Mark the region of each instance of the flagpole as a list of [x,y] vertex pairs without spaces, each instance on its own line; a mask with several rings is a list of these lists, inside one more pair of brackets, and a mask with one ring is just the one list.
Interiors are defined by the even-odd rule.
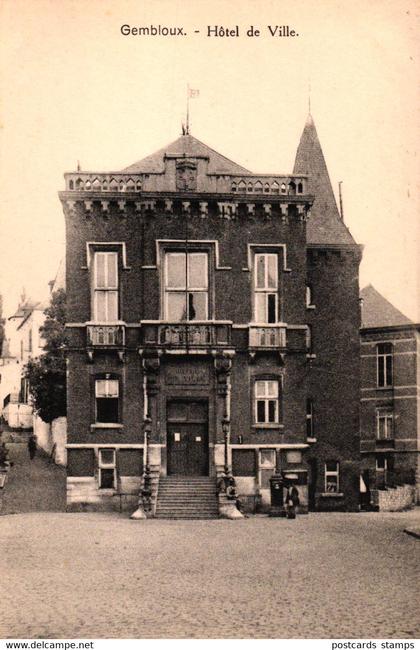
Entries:
[[186,135],[189,135],[189,98],[190,94],[189,89],[189,84],[187,84],[187,105],[186,124]]

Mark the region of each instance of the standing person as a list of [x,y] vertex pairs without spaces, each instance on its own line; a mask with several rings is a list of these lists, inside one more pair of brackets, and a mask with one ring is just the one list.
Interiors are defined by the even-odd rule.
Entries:
[[29,456],[32,461],[35,456],[37,448],[36,439],[36,438],[33,434],[29,437],[28,441],[28,445]]
[[6,464],[8,460],[8,451],[4,442],[0,442],[0,466],[6,466]]
[[289,483],[287,486],[286,503],[286,512],[287,518],[292,519],[296,517],[295,505],[294,500],[294,490],[297,492],[296,488]]
[[299,492],[296,486],[292,485],[290,492],[290,496],[291,498],[295,509],[300,505]]

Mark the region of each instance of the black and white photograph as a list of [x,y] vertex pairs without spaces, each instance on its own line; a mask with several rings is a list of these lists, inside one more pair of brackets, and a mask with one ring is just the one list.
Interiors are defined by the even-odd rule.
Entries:
[[276,639],[286,649],[304,645],[327,649],[414,650],[419,636],[420,467],[419,98],[419,4],[414,0],[288,0],[0,0],[0,573],[1,579],[0,648],[104,650],[131,642],[179,647],[188,639],[226,646]]

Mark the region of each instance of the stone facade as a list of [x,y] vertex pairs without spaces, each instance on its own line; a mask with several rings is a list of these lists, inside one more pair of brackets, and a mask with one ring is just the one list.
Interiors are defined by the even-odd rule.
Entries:
[[357,510],[359,506],[359,339],[358,269],[360,252],[338,214],[313,121],[309,117],[299,146],[293,175],[254,175],[186,134],[166,148],[118,173],[103,174],[77,171],[65,175],[66,189],[60,195],[66,220],[66,269],[68,324],[68,509],[129,509],[135,506],[146,464],[152,482],[152,512],[160,477],[167,474],[206,475],[218,480],[228,468],[234,475],[242,505],[248,510],[267,509],[270,504],[269,478],[277,471],[298,487],[301,513],[311,509]]

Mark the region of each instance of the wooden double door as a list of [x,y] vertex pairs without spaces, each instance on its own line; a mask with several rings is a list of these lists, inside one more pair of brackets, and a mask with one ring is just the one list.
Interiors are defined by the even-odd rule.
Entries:
[[189,475],[208,476],[209,468],[208,421],[208,402],[203,400],[170,400],[167,405],[167,475]]

